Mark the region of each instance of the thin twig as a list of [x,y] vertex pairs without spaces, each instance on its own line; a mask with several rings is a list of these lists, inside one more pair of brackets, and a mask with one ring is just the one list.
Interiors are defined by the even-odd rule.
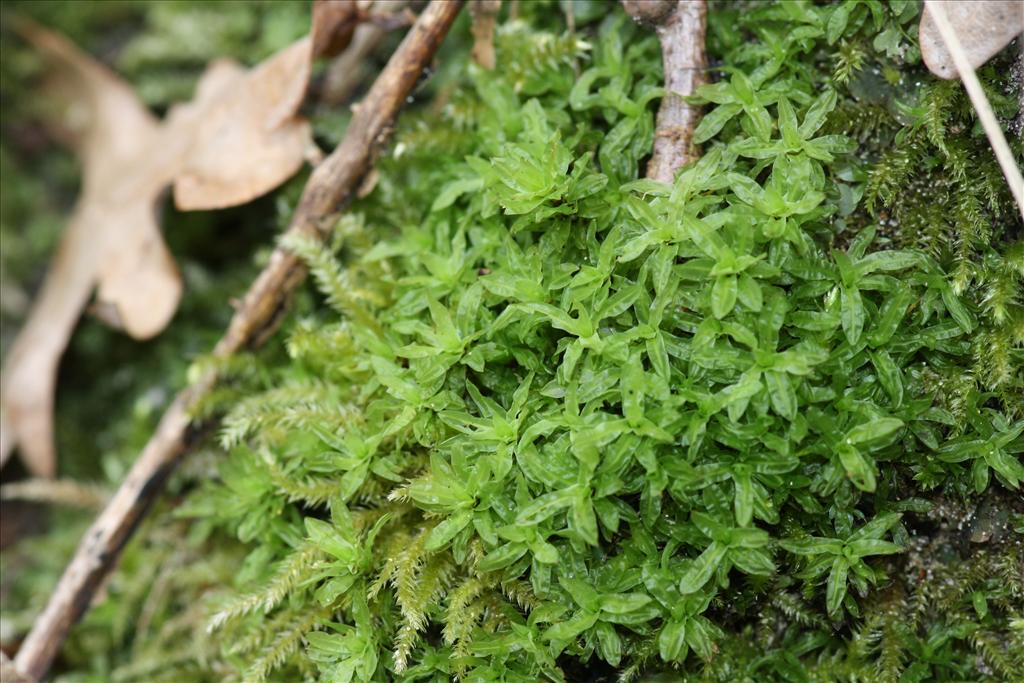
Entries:
[[[113,569],[120,552],[162,486],[170,471],[199,435],[189,409],[212,390],[219,378],[216,369],[210,369],[196,382],[180,392],[164,414],[156,430],[117,492],[86,534],[49,601],[20,648],[14,663],[22,674],[38,680],[45,675],[74,622],[84,613],[101,581]],[[312,173],[286,234],[322,242],[342,204],[351,198],[388,139],[394,119],[442,41],[462,7],[460,0],[431,0],[356,110],[342,142]],[[212,354],[221,360],[244,348],[258,345],[275,330],[290,294],[305,278],[306,270],[298,257],[279,246],[247,293]]]
[[647,168],[647,178],[671,184],[681,168],[699,157],[700,152],[693,142],[693,136],[701,116],[701,108],[685,101],[684,97],[693,95],[697,87],[707,82],[705,46],[707,5],[705,0],[622,0],[623,7],[635,20],[654,27],[661,43],[664,69],[665,91],[657,116],[653,152]]
[[940,34],[948,49],[970,99],[977,113],[1023,218],[1024,216],[1024,180],[983,89],[951,23],[941,2],[934,0],[926,0],[926,6],[932,17]]

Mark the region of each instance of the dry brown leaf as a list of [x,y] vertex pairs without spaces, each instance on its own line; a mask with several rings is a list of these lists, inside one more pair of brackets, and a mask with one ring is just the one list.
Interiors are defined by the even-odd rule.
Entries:
[[[56,134],[74,148],[83,166],[82,193],[43,286],[27,320],[4,362],[0,403],[0,465],[17,446],[30,472],[46,478],[56,473],[52,415],[58,364],[79,316],[96,289],[95,313],[104,321],[142,340],[164,329],[177,308],[182,288],[180,276],[160,233],[157,217],[167,185],[173,184],[177,205],[186,210],[219,208],[244,203],[271,190],[299,170],[311,142],[310,124],[296,115],[307,88],[312,59],[312,38],[303,38],[250,71],[228,61],[213,62],[201,79],[193,101],[174,107],[162,123],[152,116],[127,83],[62,37],[28,22],[17,22],[17,28],[51,64],[49,92],[63,105],[54,126]],[[319,30],[334,33],[338,29],[325,25]]]
[[[132,178],[132,192],[114,191],[125,167],[136,165],[143,150],[157,140],[159,125],[124,82],[59,36],[29,24],[18,24],[20,29],[52,63],[59,64],[46,90],[60,93],[65,104],[56,123],[60,136],[75,148],[83,164],[83,192],[29,317],[6,357],[2,377],[0,462],[4,461],[16,444],[27,467],[36,476],[51,476],[56,472],[52,430],[53,398],[59,359],[107,260],[123,238],[149,245],[145,254],[131,264],[117,263],[107,275],[106,299],[100,298],[103,306],[114,308],[129,329],[143,336],[157,332],[176,307],[181,289],[177,272],[163,246],[153,214],[153,202],[165,184],[141,177]],[[139,302],[119,284],[124,278],[117,268],[136,267],[148,267],[149,290],[149,301]],[[143,321],[131,317],[143,302],[145,310]]]
[[[1019,0],[952,0],[944,2],[942,6],[960,41],[972,67],[976,69],[1008,45],[1010,41],[1024,30],[1024,4]],[[957,78],[957,71],[950,52],[940,34],[931,12],[926,6],[923,12],[919,28],[919,40],[923,60],[933,74],[945,79]]]
[[282,50],[249,72],[222,62],[214,63],[203,78],[220,86],[205,100],[200,91],[200,101],[171,113],[168,128],[173,137],[190,128],[195,132],[187,137],[190,141],[174,183],[175,205],[182,210],[200,210],[221,208],[245,203],[275,188],[300,169],[311,138],[309,123],[295,115],[305,95],[309,71],[309,40],[308,36]]
[[244,203],[274,188],[300,168],[311,140],[309,124],[296,115],[306,96],[314,62],[317,58],[337,55],[348,48],[359,22],[378,18],[354,0],[314,0],[310,34],[280,51],[248,73],[232,80],[227,76],[220,77],[224,82],[209,107],[200,107],[192,114],[202,120],[174,187],[175,204],[182,210],[212,209]]

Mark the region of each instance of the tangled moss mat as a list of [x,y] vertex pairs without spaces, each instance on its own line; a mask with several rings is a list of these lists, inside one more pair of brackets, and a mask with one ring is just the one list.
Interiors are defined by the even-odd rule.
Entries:
[[[264,353],[232,363],[231,380],[203,410],[224,415],[222,431],[177,478],[170,500],[133,543],[105,601],[78,627],[61,663],[63,681],[376,680],[1011,681],[1024,667],[1024,507],[1020,493],[1024,444],[1024,250],[1021,221],[961,86],[929,77],[915,47],[918,2],[710,3],[708,46],[716,81],[701,91],[703,157],[668,187],[637,177],[650,150],[661,79],[658,43],[611,2],[573,2],[575,33],[565,31],[565,3],[520,2],[517,21],[502,15],[494,73],[470,65],[466,24],[457,25],[434,79],[404,116],[375,188],[339,222],[330,248],[292,242],[314,275],[293,319]],[[1019,117],[1021,83],[1009,49],[979,73],[1004,127]],[[18,578],[5,599],[5,624],[21,624],[41,603],[63,556],[48,571]],[[72,531],[67,525],[26,545],[14,559],[36,562]],[[324,140],[338,137],[336,114],[312,112]],[[196,5],[140,12],[187,18]],[[240,290],[234,282],[212,288],[226,300]],[[134,44],[166,36],[150,26]],[[286,216],[294,186],[278,194]],[[167,358],[180,374],[192,358]]]

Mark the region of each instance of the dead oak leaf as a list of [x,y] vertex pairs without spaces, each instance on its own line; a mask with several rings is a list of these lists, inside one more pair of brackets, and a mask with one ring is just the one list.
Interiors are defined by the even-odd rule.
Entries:
[[178,207],[188,210],[218,208],[244,203],[276,187],[299,169],[311,142],[309,123],[296,115],[306,91],[312,57],[310,37],[303,38],[250,71],[226,61],[213,62],[201,79],[194,101],[174,107],[163,122],[158,121],[137,98],[128,84],[61,36],[23,20],[16,27],[50,64],[48,93],[55,94],[60,114],[52,123],[55,133],[75,150],[83,167],[82,192],[37,299],[5,361],[0,386],[0,465],[17,446],[28,469],[36,476],[54,476],[56,459],[53,435],[53,404],[59,360],[94,289],[96,293],[95,311],[104,320],[142,340],[164,329],[177,308],[182,289],[180,275],[160,233],[157,218],[167,187],[173,184]]
[[215,101],[198,112],[202,122],[192,140],[192,144],[174,184],[175,204],[181,210],[213,209],[244,203],[273,189],[301,167],[311,139],[309,124],[295,115],[306,98],[315,59],[339,55],[348,47],[359,24],[364,21],[380,22],[387,26],[397,26],[409,23],[406,15],[375,15],[355,0],[314,0],[310,34],[280,51],[251,71],[232,80],[225,74],[220,77],[224,82]]
[[[55,458],[52,435],[54,391],[59,358],[94,287],[102,285],[101,308],[115,310],[128,331],[143,338],[156,332],[177,306],[181,288],[179,275],[161,239],[155,217],[154,201],[163,183],[132,175],[130,191],[119,189],[119,179],[140,160],[140,152],[158,139],[159,124],[125,83],[100,64],[83,55],[64,38],[29,24],[19,24],[20,31],[55,65],[45,90],[61,94],[58,100],[64,104],[54,124],[56,134],[74,148],[83,165],[82,193],[29,317],[7,355],[2,376],[0,462],[19,444],[26,467],[36,476],[54,476]],[[146,291],[146,301],[138,307],[129,287],[126,295],[124,281],[131,275],[124,271],[141,271],[146,279],[138,291]],[[107,263],[121,247],[124,239],[139,252],[126,262],[122,259]],[[133,315],[140,307],[146,315],[140,320]]]
[[54,130],[75,149],[83,165],[83,191],[32,312],[5,360],[0,401],[0,465],[18,445],[26,465],[36,476],[53,476],[56,460],[53,439],[53,406],[58,363],[77,321],[94,288],[98,291],[94,311],[105,321],[139,339],[154,336],[166,326],[177,307],[182,289],[179,272],[160,235],[157,216],[166,186],[173,184],[176,203],[183,210],[222,208],[246,202],[275,188],[298,170],[312,144],[309,123],[296,115],[307,91],[314,58],[338,53],[348,45],[358,23],[369,15],[355,0],[316,0],[311,33],[249,71],[225,59],[211,64],[200,81],[194,101],[174,107],[163,122],[158,122],[120,78],[60,36],[28,22],[18,22],[19,31],[51,62],[51,89],[65,106]]
[[243,204],[272,190],[297,172],[302,166],[307,150],[312,143],[309,122],[296,116],[305,92],[309,40],[308,36],[282,50],[249,72],[223,62],[213,63],[204,79],[216,80],[219,86],[209,101],[186,106],[182,111],[171,111],[168,126],[172,136],[181,135],[190,142],[174,177],[174,197],[176,206],[182,210],[207,210]]

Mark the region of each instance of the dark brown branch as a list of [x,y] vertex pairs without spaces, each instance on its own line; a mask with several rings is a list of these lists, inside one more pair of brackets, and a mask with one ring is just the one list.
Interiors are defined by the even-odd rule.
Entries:
[[[120,488],[85,535],[47,605],[20,648],[14,663],[22,674],[36,680],[44,677],[73,623],[86,611],[98,586],[115,565],[122,548],[157,495],[170,471],[196,438],[197,428],[190,416],[190,408],[219,382],[217,370],[208,370],[197,382],[180,392],[164,414],[156,430]],[[389,137],[394,120],[461,9],[461,0],[435,0],[425,9],[356,110],[342,142],[312,173],[286,235],[322,241],[341,206],[353,196]],[[240,350],[260,344],[274,330],[287,298],[306,277],[305,267],[296,256],[279,246],[244,298],[213,353],[216,358],[226,358]]]
[[647,169],[646,177],[671,184],[679,170],[684,166],[699,157],[701,151],[693,144],[693,136],[701,116],[700,108],[685,101],[682,97],[694,94],[698,86],[707,82],[705,48],[707,0],[621,0],[625,10],[636,20],[655,28],[662,47],[666,95],[662,99],[657,117],[653,153]]

